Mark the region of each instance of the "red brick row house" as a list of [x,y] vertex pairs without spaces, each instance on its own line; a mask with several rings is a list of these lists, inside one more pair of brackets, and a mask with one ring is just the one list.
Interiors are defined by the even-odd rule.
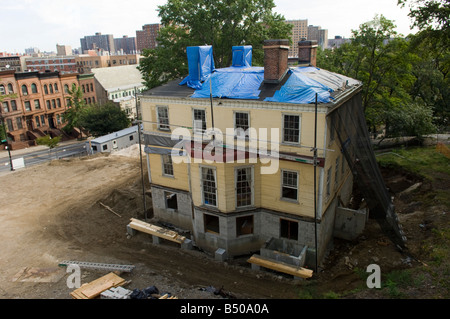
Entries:
[[1,101],[0,114],[3,120],[11,149],[18,149],[35,145],[37,138],[45,135],[58,136],[64,135],[61,129],[64,125],[63,114],[70,105],[70,96],[69,91],[74,84],[83,88],[83,96],[87,104],[96,102],[94,75],[80,75],[76,73],[70,73],[62,74],[58,72],[28,72],[2,71],[0,75],[0,91]]

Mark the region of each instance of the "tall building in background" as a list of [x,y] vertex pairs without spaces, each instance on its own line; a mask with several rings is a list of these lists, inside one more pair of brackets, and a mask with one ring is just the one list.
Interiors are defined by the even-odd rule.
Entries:
[[156,36],[157,38],[161,25],[159,24],[147,24],[142,27],[142,30],[137,30],[136,33],[136,38],[137,48],[138,52],[142,52],[143,49],[150,48],[155,48],[157,45]]
[[56,47],[57,51],[57,55],[60,56],[68,56],[72,55],[72,50],[71,46],[65,45],[61,45],[57,44]]
[[292,41],[288,54],[289,57],[298,57],[298,42],[304,38],[306,39],[308,35],[308,20],[306,19],[302,19],[300,20],[286,20],[286,23],[293,25],[291,39]]
[[116,52],[120,52],[124,54],[135,54],[136,52],[136,37],[129,37],[125,35],[121,38],[115,38],[114,41],[115,48]]
[[25,53],[26,55],[30,55],[39,54],[40,52],[41,51],[37,48],[35,47],[32,47],[25,49]]
[[318,44],[318,46],[324,49],[328,47],[328,31],[327,29],[323,29],[319,26],[308,25],[308,29],[307,34],[307,39],[310,40],[316,40]]
[[115,48],[113,35],[109,34],[103,35],[99,32],[98,32],[94,34],[96,35],[90,36],[84,36],[86,37],[80,39],[81,47],[82,52],[85,53],[84,52],[89,50],[104,51],[108,52],[112,54],[116,51]]

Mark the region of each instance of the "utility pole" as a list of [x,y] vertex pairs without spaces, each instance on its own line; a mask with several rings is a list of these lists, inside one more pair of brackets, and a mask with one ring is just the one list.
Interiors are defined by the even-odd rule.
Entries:
[[136,114],[136,121],[138,124],[138,136],[139,146],[140,166],[141,174],[142,192],[143,200],[144,216],[144,220],[147,221],[147,210],[146,206],[145,189],[144,179],[143,170],[142,156],[141,139],[141,127],[142,121],[138,118],[140,117],[138,104],[137,91],[136,86],[135,88],[135,94]]

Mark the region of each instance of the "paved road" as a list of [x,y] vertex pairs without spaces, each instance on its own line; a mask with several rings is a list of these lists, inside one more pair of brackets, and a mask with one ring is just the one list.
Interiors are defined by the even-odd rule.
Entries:
[[[59,146],[50,151],[47,147],[32,147],[25,150],[19,150],[11,152],[11,159],[13,160],[23,158],[25,166],[26,167],[38,164],[49,161],[55,159],[69,158],[86,154],[85,142],[72,142],[65,145]],[[7,151],[0,151],[0,172],[9,171],[11,170],[10,159]]]

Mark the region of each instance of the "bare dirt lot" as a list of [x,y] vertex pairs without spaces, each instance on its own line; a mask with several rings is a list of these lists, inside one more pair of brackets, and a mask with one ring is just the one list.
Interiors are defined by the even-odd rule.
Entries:
[[[198,250],[183,250],[177,245],[165,242],[160,245],[153,245],[149,234],[139,233],[132,237],[127,236],[126,227],[131,218],[144,218],[139,156],[103,155],[66,160],[56,160],[52,162],[2,174],[0,178],[1,187],[0,198],[0,298],[70,299],[66,269],[57,265],[64,260],[72,260],[97,263],[132,264],[136,268],[130,273],[119,274],[130,283],[125,287],[131,290],[155,286],[162,292],[168,292],[180,299],[221,298],[207,287],[223,288],[231,297],[259,299],[259,298],[280,299],[339,297],[344,298],[379,298],[394,297],[384,290],[364,289],[365,281],[364,273],[368,264],[378,263],[383,271],[423,268],[426,254],[423,250],[423,243],[431,234],[432,225],[449,222],[449,214],[444,207],[434,207],[422,212],[420,203],[410,208],[411,199],[396,203],[409,213],[399,215],[415,259],[399,252],[381,231],[376,222],[369,220],[365,234],[353,242],[335,240],[334,249],[325,261],[319,273],[312,280],[298,281],[289,276],[267,271],[252,271],[244,256],[222,263],[215,261],[213,257]],[[417,286],[408,286],[406,294],[395,296],[410,298],[449,298],[447,285],[437,286],[431,274],[425,271],[421,281]],[[86,283],[105,275],[106,271],[82,269],[82,283]],[[151,216],[151,201],[149,193],[146,197],[149,218]],[[112,208],[120,217],[105,209],[100,202]],[[405,175],[390,174],[390,178],[406,179]],[[402,190],[415,182],[407,181]]]

